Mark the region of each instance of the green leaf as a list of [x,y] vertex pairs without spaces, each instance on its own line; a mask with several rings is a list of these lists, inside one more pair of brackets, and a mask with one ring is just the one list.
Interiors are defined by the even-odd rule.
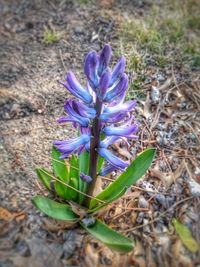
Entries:
[[[79,193],[76,191],[70,188],[68,188],[68,199],[70,200],[77,201],[77,200]],[[78,179],[76,178],[71,178],[69,184],[71,186],[76,189],[78,189]]]
[[67,166],[64,160],[59,158],[61,155],[61,154],[53,145],[52,150],[52,152],[51,157],[52,155],[52,160],[53,170],[56,177],[57,177],[64,182],[68,182],[69,179],[69,175]]
[[84,174],[88,175],[89,171],[89,153],[85,150],[79,155],[78,159],[79,167],[79,171],[84,173]]
[[72,156],[70,160],[70,170],[69,179],[72,178],[79,178],[79,165],[78,160],[75,155],[72,154]]
[[68,194],[68,190],[67,186],[66,186],[62,184],[58,181],[56,181],[55,184],[55,188],[56,194],[60,197],[65,200],[69,200]]
[[125,187],[122,191],[113,197],[108,201],[105,203],[99,205],[93,209],[88,211],[90,212],[88,213],[93,213],[99,210],[100,209],[101,209],[106,206],[110,203],[121,197],[126,191],[126,189]]
[[50,191],[51,191],[51,185],[50,185],[52,178],[52,174],[45,169],[43,168],[37,168],[36,171],[38,177],[46,188]]
[[62,204],[52,200],[46,197],[40,196],[35,196],[32,200],[33,204],[40,210],[45,214],[55,219],[67,221],[73,221],[78,219],[77,215],[74,214],[70,206],[66,204]]
[[192,252],[197,252],[199,249],[198,243],[196,241],[192,236],[191,231],[186,226],[181,223],[176,219],[175,218],[172,220],[173,226],[174,224],[175,229],[184,245]]
[[[139,155],[129,166],[118,178],[107,187],[98,195],[97,194],[96,198],[107,202],[108,201],[114,196],[118,195],[125,187],[129,187],[133,184],[140,178],[143,176],[150,166],[154,158],[155,154],[155,149],[150,148],[146,150]],[[92,199],[90,203],[90,207],[88,208],[92,209],[96,206],[98,202],[96,199]]]
[[[97,172],[100,172],[101,169],[105,160],[104,158],[99,155],[98,157]],[[101,133],[101,141],[103,141],[105,137],[105,134]]]
[[[86,150],[84,151],[80,154],[78,158],[79,166],[79,171],[84,173],[84,174],[88,175],[89,171],[89,154]],[[87,188],[87,183],[81,180],[79,176],[79,190],[82,192],[86,192]],[[84,200],[85,197],[83,195],[79,194],[79,204],[82,204]]]
[[103,157],[99,156],[98,157],[98,161],[97,170],[99,173],[103,165],[105,159]]
[[[69,185],[78,189],[79,173],[79,166],[77,157],[74,155],[73,154],[70,160],[70,168],[69,181]],[[70,188],[68,188],[68,195],[70,200],[72,200],[76,201],[79,196],[78,196],[79,194],[74,190]]]
[[96,222],[91,226],[87,226],[81,222],[80,221],[81,226],[97,239],[103,243],[110,248],[117,251],[122,252],[128,252],[133,250],[133,246],[134,246],[132,241],[126,237],[109,228],[106,224],[102,223],[100,220],[96,220]]

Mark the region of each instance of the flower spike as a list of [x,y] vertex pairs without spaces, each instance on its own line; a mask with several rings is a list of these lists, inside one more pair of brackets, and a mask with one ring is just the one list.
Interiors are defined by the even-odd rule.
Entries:
[[[107,163],[99,172],[101,175],[105,175],[113,170],[124,170],[129,164],[109,151],[110,145],[119,140],[123,140],[127,146],[129,145],[127,139],[137,139],[136,133],[138,130],[138,124],[132,123],[133,117],[132,112],[136,106],[136,102],[132,100],[124,102],[128,85],[128,78],[125,72],[125,58],[122,56],[118,61],[112,71],[109,67],[112,52],[110,45],[106,44],[99,54],[95,51],[91,51],[86,55],[84,65],[84,72],[87,78],[86,89],[79,83],[72,71],[68,71],[65,82],[61,82],[71,93],[80,100],[67,100],[64,106],[67,116],[60,118],[57,122],[72,122],[73,126],[79,129],[80,136],[68,141],[56,141],[54,144],[62,154],[61,158],[65,158],[70,154],[76,152],[80,155],[85,149],[90,155],[89,174],[80,173],[80,180],[90,183],[88,194],[92,195],[97,176],[97,169],[98,155],[106,159]],[[112,124],[118,123],[117,128]]]

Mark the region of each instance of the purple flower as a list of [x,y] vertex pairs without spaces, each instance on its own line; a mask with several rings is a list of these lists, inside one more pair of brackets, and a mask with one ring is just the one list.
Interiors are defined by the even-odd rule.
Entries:
[[85,134],[82,135],[74,139],[69,140],[65,141],[54,141],[53,145],[62,153],[61,159],[65,158],[70,154],[73,152],[77,151],[82,145],[86,145],[90,140],[90,136]]
[[121,77],[125,70],[125,62],[126,62],[124,57],[122,56],[117,63],[114,68],[112,74],[110,82],[110,86],[111,86]]
[[116,170],[117,168],[114,166],[110,164],[105,165],[107,166],[103,166],[103,167],[99,173],[99,175],[104,176],[105,176],[110,173]]
[[74,127],[77,127],[77,122],[80,126],[84,127],[88,127],[90,121],[88,121],[90,120],[86,118],[82,118],[80,119],[76,117],[68,116],[64,116],[66,117],[62,117],[57,120],[57,122],[62,123],[68,122],[72,122],[74,123]]
[[111,48],[108,44],[106,45],[105,45],[100,55],[99,63],[98,74],[100,77],[103,73],[107,68],[110,62],[112,53]]
[[86,175],[85,174],[81,172],[80,175],[81,180],[87,183],[89,183],[93,180],[92,179],[90,176]]
[[138,126],[139,125],[135,124],[133,125],[132,125],[128,127],[120,127],[108,126],[104,128],[103,132],[104,132],[106,136],[121,136],[129,138],[136,138],[138,137],[134,135],[138,130]]
[[89,104],[92,102],[92,97],[87,90],[83,88],[77,80],[73,72],[69,71],[67,74],[66,78],[66,82],[60,81],[61,84],[65,86],[66,90],[67,88],[72,94],[80,99],[86,103]]
[[108,150],[104,148],[100,148],[99,150],[98,148],[98,153],[107,160],[110,164],[114,166],[118,169],[124,170],[124,168],[126,168],[129,164],[120,159],[116,156],[113,154]]
[[107,137],[102,141],[100,143],[100,147],[102,148],[106,148],[111,145],[119,139],[121,138],[118,136],[114,136],[110,137],[111,136]]
[[87,118],[92,119],[95,117],[96,113],[95,109],[91,107],[89,107],[80,102],[73,100],[67,100],[64,107],[66,112],[69,114],[75,113],[83,118]]
[[135,101],[129,101],[122,104],[119,104],[115,106],[111,107],[107,107],[102,111],[104,112],[100,115],[100,119],[105,122],[115,123],[123,119],[127,114],[127,112],[131,112],[135,107],[136,103]]
[[116,99],[122,95],[123,95],[126,90],[128,87],[128,78],[126,74],[124,73],[116,84],[113,85],[107,92],[103,100],[106,102],[111,102],[115,99]]
[[109,71],[105,71],[101,77],[100,79],[98,91],[97,93],[99,98],[102,100],[104,97],[108,89],[109,84],[110,82],[110,78],[111,76]]
[[93,114],[93,110],[95,113],[95,110],[88,108],[87,108],[82,104],[73,100],[67,100],[64,107],[69,116],[66,116],[59,119],[58,120],[59,123],[67,122],[71,121],[70,122],[78,123],[80,126],[84,127],[88,127],[90,122],[90,119],[88,118],[94,118],[95,116],[95,114]]
[[98,73],[97,75],[99,64],[99,56],[95,51],[91,51],[86,57],[84,67],[84,71],[88,79],[90,86],[95,92],[98,85],[99,81]]

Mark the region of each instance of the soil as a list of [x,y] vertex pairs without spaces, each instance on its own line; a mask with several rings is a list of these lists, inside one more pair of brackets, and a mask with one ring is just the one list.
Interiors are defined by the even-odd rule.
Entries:
[[[181,72],[177,69],[168,72],[163,79],[155,84],[156,67],[152,66],[150,80],[145,89],[146,101],[138,100],[136,116],[141,125],[140,140],[123,156],[132,158],[147,146],[157,146],[157,158],[150,172],[138,183],[136,188],[127,192],[127,197],[108,207],[104,212],[104,218],[110,226],[117,229],[136,241],[136,249],[127,255],[121,255],[111,251],[79,229],[63,229],[56,222],[49,220],[33,207],[30,199],[37,194],[47,194],[39,183],[34,170],[38,166],[50,167],[50,154],[52,143],[56,139],[60,140],[72,137],[75,131],[69,126],[58,125],[56,121],[63,113],[63,104],[69,94],[57,81],[63,78],[67,70],[72,69],[82,82],[85,83],[82,66],[84,56],[91,49],[100,50],[105,43],[110,43],[115,51],[120,45],[118,33],[121,20],[128,15],[146,13],[152,5],[151,1],[100,1],[95,4],[81,4],[77,1],[40,0],[22,1],[0,0],[0,86],[1,90],[0,107],[1,152],[0,207],[0,267],[85,266],[200,266],[199,253],[192,253],[184,247],[174,230],[171,221],[175,217],[189,227],[195,240],[200,243],[199,227],[200,201],[198,156],[199,150],[198,132],[199,123],[199,95],[200,85],[198,72]],[[53,29],[61,36],[57,42],[45,45],[43,38],[45,28]],[[156,98],[155,87],[159,92],[159,103]],[[117,151],[124,148],[120,145],[113,148]]]

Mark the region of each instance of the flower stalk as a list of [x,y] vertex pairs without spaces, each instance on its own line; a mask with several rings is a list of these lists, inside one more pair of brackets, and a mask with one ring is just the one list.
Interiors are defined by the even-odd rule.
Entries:
[[[101,131],[100,127],[101,123],[100,118],[99,119],[101,112],[103,103],[100,101],[98,97],[97,97],[95,106],[96,112],[96,117],[94,118],[91,130],[90,149],[90,157],[89,170],[89,174],[92,179],[92,181],[89,186],[88,189],[87,194],[91,196],[93,196],[97,179],[97,175],[98,155],[98,150],[100,143],[100,135]],[[87,197],[86,200],[86,206],[89,207],[90,200],[91,199]]]

